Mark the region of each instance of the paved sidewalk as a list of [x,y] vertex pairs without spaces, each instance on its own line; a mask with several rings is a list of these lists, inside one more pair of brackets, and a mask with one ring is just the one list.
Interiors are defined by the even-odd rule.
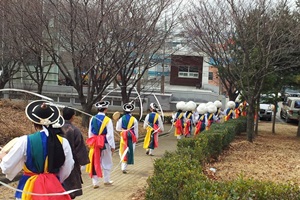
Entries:
[[[145,187],[147,178],[153,173],[153,164],[154,160],[161,157],[167,151],[176,151],[177,140],[172,131],[171,133],[162,135],[159,139],[159,147],[153,151],[154,156],[149,156],[145,154],[145,149],[143,149],[143,142],[138,143],[135,150],[135,165],[128,165],[128,174],[123,174],[120,168],[120,160],[119,155],[117,150],[113,156],[114,165],[111,179],[114,181],[113,186],[104,186],[103,181],[99,188],[95,189],[92,186],[92,181],[88,175],[84,170],[83,175],[83,195],[79,197],[76,197],[76,199],[93,200],[99,199],[104,200],[129,200],[131,196],[139,190]],[[167,132],[171,126],[165,123],[164,127]]]

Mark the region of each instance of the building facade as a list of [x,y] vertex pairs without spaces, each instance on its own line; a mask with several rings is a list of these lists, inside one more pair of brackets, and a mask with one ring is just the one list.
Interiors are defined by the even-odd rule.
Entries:
[[171,62],[170,81],[170,85],[178,85],[189,86],[193,86],[197,88],[201,88],[202,86],[202,82],[203,62],[203,57],[199,56],[174,55],[171,55]]

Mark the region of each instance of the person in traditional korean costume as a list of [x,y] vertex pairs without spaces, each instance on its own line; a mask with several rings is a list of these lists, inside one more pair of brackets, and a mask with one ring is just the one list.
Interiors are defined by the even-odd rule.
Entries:
[[151,113],[147,114],[145,118],[143,128],[146,129],[146,135],[144,139],[144,141],[143,148],[146,149],[146,155],[154,156],[153,155],[153,153],[154,149],[158,147],[158,134],[165,130],[164,129],[162,118],[158,112],[158,108],[156,104],[155,103],[151,103],[150,105],[150,109]]
[[94,187],[94,189],[99,188],[100,180],[98,179],[103,177],[104,181],[104,185],[112,185],[113,181],[111,179],[111,172],[113,165],[112,157],[115,150],[115,145],[113,125],[112,121],[106,114],[108,110],[109,102],[107,101],[100,101],[95,104],[95,106],[98,110],[98,112],[95,116],[91,118],[89,126],[88,134],[88,138],[86,142],[90,149],[89,152],[89,157],[90,163],[86,165],[86,170],[89,174],[92,179],[92,183]]
[[205,130],[206,125],[206,121],[207,115],[206,117],[207,109],[206,105],[205,103],[201,103],[197,108],[197,112],[198,114],[196,118],[196,125],[194,135],[194,137],[198,135],[200,133]]
[[[23,174],[20,179],[17,188],[23,191],[29,192],[33,194],[17,191],[15,195],[16,199],[37,200],[53,200],[57,199],[64,200],[68,200],[72,198],[67,194],[60,194],[53,196],[48,196],[46,194],[66,192],[61,183],[69,176],[74,166],[74,162],[70,145],[68,140],[56,134],[52,125],[56,123],[60,116],[60,111],[56,106],[47,101],[41,100],[37,100],[28,104],[25,111],[27,117],[34,125],[36,132],[31,134],[19,137],[9,152],[2,152],[0,156],[1,161],[0,166],[3,172],[10,181],[23,169]],[[33,193],[44,194],[46,196],[38,196]]]
[[217,121],[217,116],[216,118],[215,114],[217,110],[217,107],[213,104],[209,104],[211,105],[208,105],[207,109],[208,113],[207,111],[206,127],[206,130],[209,130],[212,124]]
[[214,103],[214,104],[217,108],[217,112],[216,110],[215,114],[217,121],[215,122],[220,122],[221,118],[222,114],[223,116],[222,106],[222,102],[218,100],[217,99]]
[[192,133],[192,130],[196,123],[195,121],[194,114],[196,107],[197,106],[195,102],[191,101],[190,101],[186,103],[186,111],[184,115],[185,122],[184,123],[184,136],[186,137],[190,137]]
[[236,101],[235,103],[235,107],[234,111],[235,113],[235,117],[236,119],[239,118],[240,114],[241,116],[241,109],[239,101]]
[[77,196],[81,196],[83,193],[81,188],[82,188],[81,166],[85,166],[86,165],[90,162],[89,159],[87,149],[81,132],[77,127],[73,125],[73,121],[75,116],[75,111],[71,108],[65,107],[63,110],[63,118],[65,121],[64,125],[62,127],[63,135],[69,142],[72,150],[73,158],[75,162],[74,167],[70,175],[63,183],[63,187],[67,190],[72,190],[77,189],[77,190],[69,194],[72,199],[73,199]]
[[123,105],[124,115],[117,121],[116,126],[116,130],[121,132],[120,135],[121,139],[120,140],[120,148],[119,152],[121,160],[121,169],[123,173],[123,174],[127,174],[127,166],[129,165],[133,165],[134,163],[134,156],[135,146],[137,142],[138,138],[138,122],[137,120],[131,113],[135,108],[132,101]]
[[246,101],[242,101],[244,102],[240,103],[241,112],[241,116],[247,116],[247,111],[248,103]]
[[176,107],[177,111],[172,117],[172,121],[175,128],[175,130],[174,135],[178,138],[176,139],[181,139],[181,138],[184,133],[184,116],[185,106],[185,102],[181,101],[176,104]]
[[231,101],[227,102],[227,109],[225,111],[224,121],[228,121],[230,119],[234,119],[235,117],[235,113],[234,111],[235,107],[235,103],[234,101]]

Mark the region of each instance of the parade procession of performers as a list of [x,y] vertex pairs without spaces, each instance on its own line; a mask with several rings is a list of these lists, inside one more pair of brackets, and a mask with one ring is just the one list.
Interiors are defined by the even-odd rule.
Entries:
[[[113,171],[113,165],[112,158],[116,147],[113,123],[114,119],[116,123],[115,129],[120,135],[120,146],[119,151],[121,172],[127,175],[127,165],[134,165],[134,158],[135,148],[139,136],[138,121],[132,114],[135,108],[134,102],[130,102],[123,105],[124,114],[114,116],[117,112],[113,115],[112,119],[106,115],[110,104],[107,100],[95,103],[98,113],[90,118],[88,133],[88,139],[84,141],[80,130],[71,123],[73,117],[75,113],[74,110],[65,108],[61,113],[58,107],[44,100],[37,100],[28,104],[25,110],[26,117],[33,123],[35,131],[34,133],[15,138],[15,143],[5,152],[3,147],[0,153],[0,167],[4,175],[10,180],[14,179],[19,172],[23,172],[16,191],[15,198],[24,200],[39,199],[73,199],[77,196],[83,195],[81,184],[82,182],[80,166],[86,165],[86,171],[89,175],[92,181],[92,185],[95,189],[100,187],[100,178],[103,178],[104,185],[109,186],[113,185],[113,181],[110,178]],[[172,127],[174,126],[174,133],[177,139],[194,137],[206,130],[209,130],[212,124],[237,118],[240,116],[245,116],[247,103],[237,103],[230,100],[226,105],[226,109],[222,111],[222,104],[218,99],[214,102],[202,103],[198,105],[193,101],[185,102],[181,101],[176,104],[176,111],[172,116]],[[153,156],[154,149],[158,147],[158,135],[164,131],[163,120],[159,108],[155,103],[151,103],[149,111],[145,118],[143,126],[146,132],[143,144],[143,147],[146,151],[146,155]],[[46,195],[42,196],[37,194],[44,194],[57,193],[57,195]],[[88,154],[86,146],[89,150]]]
[[197,107],[195,102],[191,101],[186,103],[183,101],[179,101],[176,105],[177,110],[172,116],[172,122],[174,126],[174,134],[179,140],[183,137],[187,137],[196,136],[200,133],[206,130],[209,130],[213,123],[219,123],[223,121],[227,121],[231,119],[236,119],[240,116],[246,116],[246,111],[247,103],[245,102],[240,103],[232,101],[228,101],[226,105],[226,109],[222,111],[222,102],[216,100],[215,102],[200,103]]

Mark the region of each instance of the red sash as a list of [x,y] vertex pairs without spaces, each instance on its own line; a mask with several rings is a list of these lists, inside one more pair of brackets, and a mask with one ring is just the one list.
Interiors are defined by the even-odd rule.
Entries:
[[158,134],[162,132],[159,128],[160,127],[156,124],[153,125],[154,131],[155,132],[153,136],[154,146],[156,149],[158,146]]
[[[34,183],[33,192],[32,190],[33,193],[46,194],[57,193],[61,193],[65,191],[61,184],[55,175],[50,173],[42,173],[44,174],[39,174]],[[67,194],[59,196],[42,196],[32,195],[32,200],[58,200],[56,199],[63,200],[69,200],[71,199],[69,195]]]
[[194,135],[197,136],[195,135],[199,134],[201,129],[202,123],[203,122],[199,121],[196,126],[195,129]]
[[239,109],[237,109],[239,108],[235,109],[235,117],[236,119],[240,116],[240,112],[241,113]]
[[177,134],[180,135],[183,133],[183,129],[182,124],[180,119],[177,119],[175,123],[174,124],[174,125],[176,129]]
[[187,120],[187,121],[184,128],[184,134],[186,137],[189,133],[190,135],[190,128],[191,124],[190,120]]
[[[94,147],[94,152],[92,160],[91,161],[91,165],[92,163],[94,167],[97,175],[98,177],[102,177],[102,172],[100,162],[101,157],[101,153],[100,150],[104,147],[105,143],[105,135],[96,135],[92,137],[87,139],[86,142],[89,147]],[[90,172],[90,177],[92,177],[92,169]]]

